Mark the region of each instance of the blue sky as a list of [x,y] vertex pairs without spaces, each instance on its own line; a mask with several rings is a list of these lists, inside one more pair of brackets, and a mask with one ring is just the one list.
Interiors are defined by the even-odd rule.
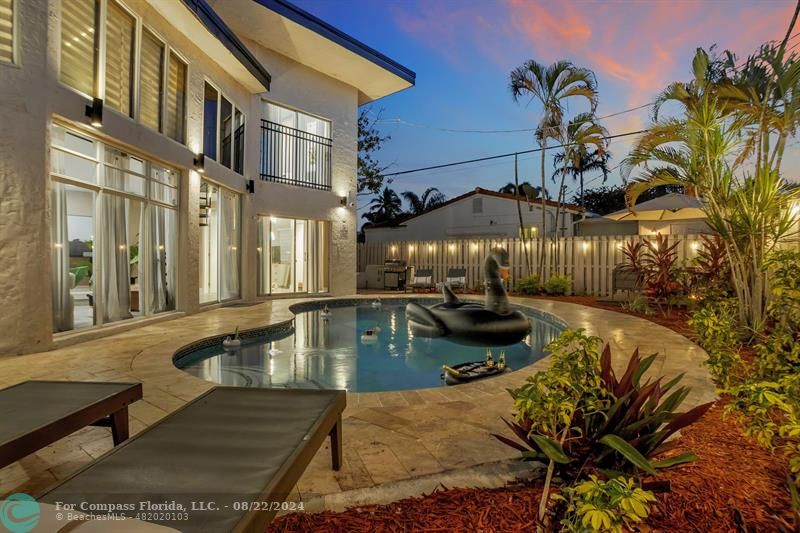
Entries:
[[[374,112],[381,111],[383,133],[392,136],[378,156],[382,162],[393,165],[389,172],[534,148],[532,133],[481,134],[446,132],[439,129],[504,130],[533,128],[538,120],[539,107],[514,103],[508,89],[508,72],[530,58],[544,63],[563,58],[596,71],[600,96],[598,117],[646,104],[670,81],[689,78],[691,58],[697,46],[707,47],[715,43],[744,57],[766,40],[783,37],[794,5],[790,0],[751,1],[683,0],[657,2],[589,1],[542,2],[527,0],[294,0],[296,4],[417,72],[417,86],[371,104]],[[482,163],[397,177],[390,186],[394,189],[420,191],[435,185],[450,198],[477,187],[495,189],[514,179],[512,159]],[[649,108],[608,118],[602,122],[612,135],[647,127]],[[539,153],[520,157],[520,181],[540,182]],[[630,147],[630,139],[611,141],[612,166],[616,166]],[[582,101],[569,105],[570,115],[587,109]],[[620,184],[619,172],[615,171],[607,183]],[[552,151],[547,157],[548,176],[552,173]],[[798,162],[793,152],[787,159],[789,166]],[[588,186],[601,185],[599,178]]]

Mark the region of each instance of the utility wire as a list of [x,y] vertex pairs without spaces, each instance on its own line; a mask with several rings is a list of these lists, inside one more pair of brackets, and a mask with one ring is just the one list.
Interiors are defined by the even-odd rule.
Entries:
[[[460,165],[510,157],[517,155],[528,154],[548,150],[562,148],[571,144],[559,144],[542,148],[538,148],[484,157],[443,164],[384,174],[384,177],[394,177],[407,174],[455,166]],[[629,132],[607,136],[603,137],[608,140],[635,135],[647,132],[648,129]]]

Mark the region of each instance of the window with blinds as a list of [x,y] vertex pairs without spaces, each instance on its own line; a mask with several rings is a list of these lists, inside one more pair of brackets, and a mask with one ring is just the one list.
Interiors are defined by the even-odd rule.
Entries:
[[111,108],[132,117],[132,92],[135,40],[135,19],[114,1],[109,1],[108,6],[106,29],[105,70],[105,104]]
[[142,33],[141,43],[140,76],[140,122],[156,130],[161,130],[162,78],[164,54],[164,44],[145,28]]
[[0,0],[0,62],[12,63],[15,61],[14,52],[14,41],[15,37],[14,20],[14,0]]
[[[62,81],[77,90],[90,96],[94,96],[94,77],[96,60],[95,49],[96,32],[94,28],[98,6],[96,0],[71,0],[62,3],[61,16],[61,55],[60,76]],[[0,0],[1,3],[8,0]]]
[[167,89],[166,100],[166,121],[165,132],[168,136],[177,141],[183,143],[184,139],[185,108],[187,65],[174,54],[170,52],[169,57]]

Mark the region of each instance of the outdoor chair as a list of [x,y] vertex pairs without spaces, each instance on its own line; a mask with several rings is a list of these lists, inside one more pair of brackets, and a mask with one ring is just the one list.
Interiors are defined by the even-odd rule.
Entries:
[[466,268],[450,268],[448,271],[446,281],[445,283],[453,290],[457,289],[466,290]]
[[[215,387],[57,484],[36,500],[43,503],[84,504],[99,509],[129,505],[138,510],[140,502],[174,502],[187,510],[185,520],[175,521],[171,513],[154,513],[146,518],[149,522],[179,528],[181,532],[264,531],[274,517],[324,441],[330,435],[333,470],[339,470],[342,462],[342,414],[346,405],[346,390],[316,390]],[[197,502],[213,502],[213,509],[196,510]]]
[[432,269],[414,269],[414,273],[411,279],[411,282],[405,286],[413,291],[418,290],[432,290],[436,287],[433,282],[433,273]]

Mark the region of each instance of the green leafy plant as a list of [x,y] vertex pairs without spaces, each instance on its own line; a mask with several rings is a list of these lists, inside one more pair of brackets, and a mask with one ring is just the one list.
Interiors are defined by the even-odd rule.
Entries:
[[683,292],[683,286],[678,282],[677,247],[681,241],[669,245],[667,237],[658,232],[655,241],[649,240],[644,241],[644,252],[641,258],[641,266],[644,282],[643,293],[663,311],[662,305],[666,304],[667,314],[670,312],[674,299]]
[[572,287],[572,280],[570,277],[563,275],[553,275],[544,283],[543,288],[548,295],[566,295],[570,294]]
[[633,478],[617,477],[604,481],[591,474],[589,479],[579,482],[576,486],[565,488],[557,498],[566,501],[567,508],[561,523],[565,531],[576,532],[608,532],[619,533],[631,529],[648,517],[651,504],[657,500],[651,492],[637,487]]
[[517,286],[517,290],[522,294],[530,295],[531,294],[536,294],[540,293],[542,289],[539,277],[535,273],[530,275],[522,278],[518,280]]
[[701,307],[693,312],[688,322],[700,344],[708,352],[708,358],[706,362],[713,376],[723,387],[728,387],[731,383],[734,373],[741,370],[741,360],[738,351],[742,335],[738,320],[738,311],[736,303],[728,299],[705,302]]
[[89,267],[84,265],[80,266],[74,267],[70,269],[70,273],[74,274],[75,280],[75,286],[79,285],[82,280],[86,278],[89,274]]
[[655,360],[656,354],[641,358],[636,350],[629,360],[624,374],[618,378],[612,368],[610,347],[606,345],[601,354],[601,340],[578,330],[564,332],[546,348],[552,353],[550,369],[529,377],[521,387],[509,391],[516,410],[513,421],[504,420],[518,440],[495,434],[495,438],[520,451],[524,460],[545,460],[548,466],[540,517],[544,515],[545,503],[553,473],[557,468],[564,479],[575,479],[588,468],[597,468],[609,473],[624,471],[642,471],[652,475],[659,468],[666,468],[696,459],[695,454],[688,452],[652,463],[651,458],[672,448],[665,441],[676,432],[696,421],[710,408],[711,404],[702,404],[682,414],[676,411],[689,392],[687,387],[675,388],[681,379],[682,374],[663,384],[661,378],[642,383],[643,376]]
[[622,308],[630,312],[646,316],[651,316],[654,312],[649,302],[648,298],[640,294],[636,294],[633,298],[626,302],[622,303]]

